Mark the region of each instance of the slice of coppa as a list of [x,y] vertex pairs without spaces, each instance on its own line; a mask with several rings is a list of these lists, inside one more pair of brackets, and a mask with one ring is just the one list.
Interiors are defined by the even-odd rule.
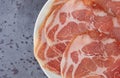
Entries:
[[[120,42],[120,35],[117,33],[120,33],[120,0],[83,0],[83,1],[85,5],[95,9],[100,9],[112,17],[113,24],[113,26],[112,29],[109,34],[111,34],[111,36],[117,38]],[[112,23],[110,23],[111,22],[110,19],[104,18],[102,20],[102,17],[100,21],[105,20],[104,23],[100,25],[104,25],[106,24],[106,23],[107,19],[108,21],[109,19],[109,24],[106,25],[107,28],[108,27],[111,25],[112,25]],[[99,21],[95,21],[98,22],[100,24]],[[107,25],[108,25],[110,25],[108,26]]]
[[61,70],[62,78],[120,78],[120,42],[117,41],[117,40],[97,31],[89,31],[87,32],[79,35],[73,39],[72,43],[68,46],[65,52],[64,52],[61,64]]
[[45,28],[44,30],[46,39],[47,39],[48,45],[53,45],[59,43],[64,43],[68,42],[76,35],[81,32],[83,32],[89,29],[89,30],[92,29],[93,29],[93,27],[91,23],[90,22],[92,21],[92,17],[94,16],[93,12],[91,11],[89,7],[85,6],[82,0],[67,0],[63,6],[62,4],[61,8],[60,6],[57,12],[54,13],[56,14],[51,14],[48,19],[46,23]]

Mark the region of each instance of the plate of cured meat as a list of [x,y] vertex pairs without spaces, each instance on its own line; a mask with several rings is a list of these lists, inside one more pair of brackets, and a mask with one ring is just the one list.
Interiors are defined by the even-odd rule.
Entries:
[[39,15],[35,25],[34,36],[34,53],[35,57],[40,65],[42,69],[48,77],[49,78],[120,78],[120,0],[48,0],[46,4],[44,6]]

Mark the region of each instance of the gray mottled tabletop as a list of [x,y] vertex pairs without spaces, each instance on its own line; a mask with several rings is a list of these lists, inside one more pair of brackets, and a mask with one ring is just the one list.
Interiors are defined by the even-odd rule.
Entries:
[[39,12],[47,0],[0,0],[0,78],[47,78],[42,71],[35,59],[33,53],[33,35],[34,25]]

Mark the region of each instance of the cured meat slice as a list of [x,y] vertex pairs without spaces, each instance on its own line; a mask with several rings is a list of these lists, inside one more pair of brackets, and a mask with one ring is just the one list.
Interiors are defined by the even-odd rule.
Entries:
[[64,52],[61,64],[61,70],[62,78],[120,78],[120,42],[119,42],[115,39],[103,34],[104,33],[99,33],[95,31],[94,31],[97,35],[90,34],[90,33],[94,33],[91,31],[90,31],[87,33],[79,35],[73,39],[72,43],[68,46],[65,52]]
[[97,9],[101,9],[107,12],[111,15],[120,17],[119,14],[120,16],[120,0],[83,0],[85,4],[94,8],[98,7],[97,8]]
[[[109,33],[111,36],[119,40],[120,42],[120,38],[118,33],[120,32],[120,0],[88,0],[84,0],[84,3],[87,5],[92,6],[92,9],[96,7],[100,7],[96,9],[100,9],[103,10],[106,14],[107,12],[107,15],[102,13],[103,17],[99,16],[96,17],[95,15],[95,18],[94,23],[95,27],[99,28],[100,30],[101,32],[101,30],[105,32],[105,31],[109,31]],[[101,14],[100,12],[94,12],[96,16],[96,14]],[[108,32],[106,33],[107,35],[108,33]],[[95,8],[94,11],[96,10]],[[89,1],[89,3],[87,2]]]
[[[70,41],[72,38],[73,37],[79,33],[84,32],[87,30],[92,29],[93,29],[92,23],[90,26],[91,17],[92,19],[93,15],[93,14],[90,9],[86,6],[84,4],[82,1],[83,0],[67,0],[67,1],[63,6],[59,7],[58,11],[54,14],[51,14],[49,17],[45,26],[45,29],[44,29],[46,40],[47,38],[48,45],[53,45],[59,43],[59,42]],[[49,23],[49,19],[51,20],[52,19],[51,23],[50,21]]]
[[112,15],[117,16],[119,16],[120,14],[120,1],[118,0],[93,0],[100,5],[102,6],[100,7],[103,7],[106,11]]
[[109,33],[112,31],[113,27],[112,17],[110,16],[95,16],[94,19],[94,25],[98,30],[98,31],[106,33],[110,32]]
[[89,4],[86,5],[88,5],[96,7],[96,5],[97,5],[103,9],[104,11],[113,16],[117,17],[117,18],[120,24],[120,0],[88,0],[84,0],[85,3],[87,3],[87,1],[89,1]]
[[113,18],[113,21],[114,27],[111,32],[110,34],[112,38],[113,37],[120,41],[120,34],[119,36],[120,30],[120,24],[117,19],[118,18]]

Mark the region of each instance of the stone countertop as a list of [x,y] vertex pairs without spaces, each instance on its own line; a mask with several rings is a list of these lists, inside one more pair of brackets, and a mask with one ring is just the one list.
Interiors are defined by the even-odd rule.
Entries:
[[33,35],[34,25],[36,20],[39,13],[39,12],[47,0],[0,0],[0,78],[47,78],[39,66],[39,65],[36,61],[33,54]]

